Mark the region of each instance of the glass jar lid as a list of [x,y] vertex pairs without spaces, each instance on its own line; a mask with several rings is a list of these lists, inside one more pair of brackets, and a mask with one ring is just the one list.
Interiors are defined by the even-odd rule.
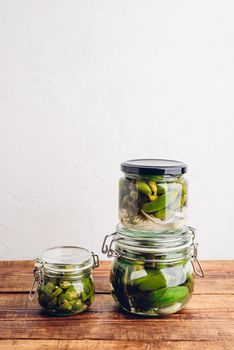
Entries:
[[191,227],[185,227],[181,230],[175,236],[171,235],[159,237],[158,232],[155,237],[150,237],[150,238],[139,236],[133,236],[132,230],[126,229],[118,224],[116,232],[105,236],[102,247],[102,252],[108,256],[106,257],[124,258],[124,259],[148,263],[151,262],[166,264],[172,264],[189,261],[192,263],[194,271],[199,277],[204,277],[204,273],[201,265],[197,257],[197,243],[195,243],[195,229]]
[[[123,257],[132,260],[139,260],[161,262],[173,262],[185,259],[189,259],[193,257],[196,246],[194,242],[195,234],[193,229],[189,227],[185,227],[179,231],[174,236],[170,234],[168,236],[156,233],[155,236],[140,236],[140,231],[138,236],[134,236],[132,230],[126,229],[120,225],[118,225],[115,233],[106,237],[103,243],[102,252],[107,254],[108,257]],[[108,237],[112,237],[109,246],[107,243]]]
[[116,225],[116,232],[120,235],[122,235],[127,238],[137,239],[142,240],[146,239],[147,241],[151,240],[155,240],[158,242],[162,241],[166,243],[170,242],[171,241],[173,243],[178,240],[181,241],[182,239],[186,240],[186,239],[190,233],[190,228],[186,226],[184,226],[174,230],[169,229],[165,229],[160,231],[154,231],[142,230],[131,228],[127,228],[121,224]]
[[86,249],[81,247],[71,246],[58,246],[45,250],[42,255],[41,262],[44,267],[49,270],[56,272],[64,270],[67,272],[77,272],[92,268],[98,266],[98,256]]
[[91,259],[92,255],[90,251],[86,249],[80,247],[70,246],[58,246],[60,247],[55,247],[45,250],[42,255],[42,260],[46,263],[50,263],[69,265],[73,264],[77,265],[77,263],[82,264],[89,261]]
[[187,165],[179,161],[162,159],[135,159],[133,160],[129,160],[121,163],[121,171],[125,172],[126,173],[144,175],[178,175],[183,174],[187,172]]
[[170,231],[162,233],[156,233],[149,238],[148,232],[138,232],[138,235],[135,235],[136,231],[132,232],[132,230],[126,229],[122,226],[118,225],[116,229],[116,238],[115,245],[116,251],[124,249],[134,251],[140,253],[145,253],[160,254],[182,250],[189,247],[193,246],[194,235],[194,231],[187,227],[182,228],[184,229],[178,230],[172,235]]

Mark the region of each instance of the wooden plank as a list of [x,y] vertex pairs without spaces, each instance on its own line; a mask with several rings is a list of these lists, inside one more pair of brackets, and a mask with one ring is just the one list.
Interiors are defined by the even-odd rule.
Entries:
[[234,340],[234,261],[204,261],[203,265],[206,275],[204,279],[196,278],[195,294],[185,309],[178,313],[161,318],[145,318],[125,313],[119,309],[109,293],[110,292],[108,279],[110,268],[110,262],[101,262],[100,268],[94,271],[94,275],[97,293],[95,301],[88,311],[80,315],[63,318],[48,316],[39,306],[37,302],[29,302],[26,294],[30,287],[31,283],[33,263],[29,261],[10,261],[0,263],[1,292],[0,297],[0,340],[0,349],[9,350],[13,348],[17,350],[65,349],[70,350],[76,349],[89,350],[94,347],[98,350],[138,350],[142,349],[151,350],[155,349],[188,350],[204,350],[229,350],[233,348]]
[[48,317],[40,308],[37,302],[31,302],[26,299],[24,294],[2,294],[0,297],[0,339],[64,339],[117,340],[146,341],[152,340],[169,341],[199,340],[206,341],[229,341],[234,340],[234,295],[228,295],[224,296],[216,295],[205,296],[199,295],[195,295],[186,308],[179,313],[161,318],[148,318],[131,315],[120,310],[112,299],[111,295],[105,294],[97,294],[94,304],[90,307],[88,311],[80,315],[61,318],[52,316]]
[[[205,278],[196,278],[195,294],[227,294],[234,293],[234,261],[202,261],[206,275]],[[0,287],[0,292],[28,292],[30,288],[32,280],[33,261],[0,261],[0,278],[1,282]],[[101,293],[110,293],[109,276],[111,262],[107,261],[101,261],[99,268],[94,270],[94,279],[96,287],[96,292]]]
[[156,345],[155,342],[143,341],[145,342],[137,341],[121,341],[111,340],[107,341],[99,340],[27,340],[2,340],[0,343],[0,349],[9,350],[15,349],[16,350],[64,350],[64,349],[69,350],[123,350],[121,349],[128,350],[164,350],[168,349],[173,350],[231,350],[233,347],[233,341],[176,341],[178,342],[170,341],[157,341]]
[[233,326],[228,319],[222,321],[222,314],[218,320],[218,314],[216,320],[206,319],[191,320],[181,319],[176,322],[151,321],[149,324],[143,320],[132,319],[127,322],[117,322],[114,320],[88,320],[74,320],[74,322],[63,320],[56,321],[56,319],[35,322],[31,320],[18,322],[18,324],[14,324],[12,320],[8,320],[2,324],[4,332],[3,339],[68,339],[113,340],[124,340],[147,341],[150,339],[155,342],[160,341],[186,341],[199,339],[203,341],[225,341],[230,340],[234,341]]
[[[17,318],[21,315],[25,315],[30,314],[30,316],[34,315],[35,318],[41,317],[40,310],[44,310],[38,304],[37,300],[32,301],[28,300],[27,294],[5,294],[1,293],[0,296],[0,320],[5,317],[13,316],[14,314]],[[194,295],[187,305],[189,306],[184,310],[192,315],[191,311],[195,311],[196,314],[199,309],[202,312],[214,311],[221,312],[230,313],[234,311],[234,295],[210,295],[206,296],[198,294],[199,295]],[[116,303],[110,294],[95,294],[95,301],[89,309],[89,311],[77,316],[72,316],[76,318],[82,316],[90,317],[92,313],[99,312],[99,313],[106,312],[114,312],[117,310]],[[66,319],[70,319],[67,316]],[[130,316],[132,315],[126,314]]]

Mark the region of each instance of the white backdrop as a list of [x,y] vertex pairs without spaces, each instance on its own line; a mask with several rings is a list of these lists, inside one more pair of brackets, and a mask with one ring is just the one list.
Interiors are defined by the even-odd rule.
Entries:
[[87,247],[99,253],[104,235],[113,231],[118,221],[117,210],[118,179],[120,175],[119,164],[122,160],[145,157],[177,159],[189,163],[190,200],[189,205],[190,213],[189,224],[198,228],[200,257],[209,259],[234,258],[234,159],[233,155],[234,147],[234,2],[226,0],[167,1],[105,0],[98,1],[0,0],[0,162],[0,259],[24,259],[39,256],[44,249],[55,245],[72,244]]

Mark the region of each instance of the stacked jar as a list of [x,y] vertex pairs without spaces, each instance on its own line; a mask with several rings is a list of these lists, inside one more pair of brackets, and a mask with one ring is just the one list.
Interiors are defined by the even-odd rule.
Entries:
[[[124,175],[119,182],[119,215],[120,223],[113,234],[106,236],[101,250],[109,257],[114,257],[110,278],[113,297],[122,308],[132,313],[150,316],[157,316],[174,313],[182,309],[187,303],[193,294],[194,282],[194,272],[203,278],[203,272],[197,257],[197,245],[194,241],[195,235],[194,229],[186,225],[186,216],[188,197],[188,184],[184,176],[187,171],[187,166],[183,163],[177,161],[158,159],[138,159],[124,162],[120,165]],[[195,262],[197,262],[200,272],[196,268]]]

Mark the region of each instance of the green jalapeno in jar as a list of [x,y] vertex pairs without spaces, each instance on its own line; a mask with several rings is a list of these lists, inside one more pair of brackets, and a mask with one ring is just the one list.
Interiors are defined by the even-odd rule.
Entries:
[[[45,251],[39,264],[38,263],[39,259],[37,259],[37,264],[34,271],[36,279],[39,283],[37,291],[39,304],[49,313],[60,316],[71,315],[80,313],[86,310],[92,303],[94,299],[94,294],[95,290],[91,272],[92,268],[98,266],[98,257],[84,248],[74,247],[65,247],[52,248]],[[30,292],[30,298],[32,298]]]
[[[38,290],[38,298],[40,305],[46,309],[51,313],[58,314],[69,314],[78,313],[83,311],[92,303],[94,295],[94,289],[93,282],[91,277],[77,278],[69,280],[69,275],[66,280],[66,284],[59,276],[56,280],[54,285],[53,283],[54,288],[52,292],[47,286],[51,284],[50,277],[46,276],[44,280],[44,283],[39,285]],[[62,277],[64,280],[64,275]]]

